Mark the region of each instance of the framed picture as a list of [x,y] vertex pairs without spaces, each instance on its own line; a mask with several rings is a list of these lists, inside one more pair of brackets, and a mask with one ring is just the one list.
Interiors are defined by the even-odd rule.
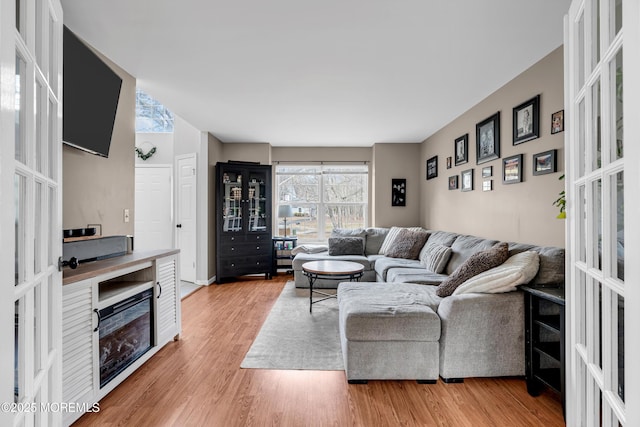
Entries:
[[473,189],[473,169],[468,169],[470,170],[466,170],[461,173],[461,180],[462,182],[461,187],[461,191],[472,191]]
[[448,170],[449,169],[452,167],[452,158],[450,155],[446,160],[447,164],[446,166]]
[[406,179],[392,179],[392,206],[406,206]]
[[522,169],[523,155],[519,154],[513,156],[507,157],[503,159],[503,184],[509,184],[518,183],[522,182]]
[[553,149],[548,151],[536,154],[533,155],[533,175],[542,175],[556,172],[557,170],[556,156],[557,150]]
[[482,167],[482,178],[492,177],[493,173],[492,172],[492,166]]
[[448,179],[448,189],[450,190],[454,190],[458,189],[458,175],[453,175],[455,176],[450,176]]
[[426,165],[426,171],[427,169],[426,178],[428,180],[437,177],[437,156],[435,156],[427,160]]
[[457,166],[468,162],[468,134],[466,134],[456,139],[455,138],[454,146],[454,150],[455,166]]
[[476,125],[476,163],[479,164],[487,162],[496,159],[500,157],[500,112],[498,112],[477,124]]
[[483,191],[491,191],[493,190],[492,185],[493,180],[489,179],[490,180],[485,180],[483,181],[483,185],[482,187]]
[[564,110],[561,110],[557,112],[552,114],[551,121],[551,134],[555,134],[564,131]]
[[535,97],[519,105],[513,109],[513,146],[539,137],[539,109],[540,95],[536,95]]

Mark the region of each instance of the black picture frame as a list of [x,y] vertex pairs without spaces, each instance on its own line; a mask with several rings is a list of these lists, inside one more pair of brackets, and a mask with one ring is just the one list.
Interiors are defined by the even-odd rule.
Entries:
[[435,157],[432,157],[426,161],[426,179],[429,180],[437,177],[437,156],[433,156]]
[[406,206],[406,179],[392,179],[392,206]]
[[450,169],[452,166],[452,157],[450,156],[448,157],[447,157],[446,161],[446,165],[447,169]]
[[555,134],[564,131],[564,110],[560,110],[552,114],[551,119],[551,134]]
[[505,157],[502,162],[503,164],[503,175],[502,173],[503,184],[512,184],[521,183],[523,180],[523,154],[513,155],[514,156]]
[[476,124],[476,164],[481,164],[495,159],[500,158],[500,112],[498,112],[493,115]]
[[448,189],[450,190],[454,190],[458,189],[458,184],[459,182],[458,177],[459,179],[458,175],[453,175],[455,176],[450,176],[448,179]]
[[455,166],[460,166],[458,165],[464,164],[468,162],[468,133],[455,139],[454,144],[454,152]]
[[537,95],[514,108],[513,109],[513,145],[517,145],[537,138],[539,137],[539,115],[540,95]]
[[556,160],[557,156],[557,149],[553,149],[544,152],[538,153],[533,155],[533,175],[543,175],[557,172],[557,164]]
[[465,192],[468,191],[473,191],[473,169],[469,169],[464,171],[461,173],[461,191]]
[[486,179],[488,180],[483,180],[483,183],[482,188],[483,192],[489,191],[493,191],[493,180],[491,179]]

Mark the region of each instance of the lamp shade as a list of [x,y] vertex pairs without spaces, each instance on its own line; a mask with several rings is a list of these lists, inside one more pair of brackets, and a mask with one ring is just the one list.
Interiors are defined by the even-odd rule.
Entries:
[[278,217],[283,218],[292,217],[293,215],[293,210],[291,206],[289,205],[280,205],[278,211]]

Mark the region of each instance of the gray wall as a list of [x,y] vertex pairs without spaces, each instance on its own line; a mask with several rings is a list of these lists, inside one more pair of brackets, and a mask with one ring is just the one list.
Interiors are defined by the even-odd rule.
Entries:
[[[99,157],[67,146],[63,147],[63,228],[78,228],[97,223],[102,224],[103,235],[133,235],[135,220],[134,204],[135,156],[134,148],[135,138],[135,98],[136,82],[134,78],[98,52],[93,50],[123,79],[109,154],[109,158]],[[130,209],[130,219],[128,223],[124,223],[123,214],[124,209]]]
[[[564,182],[557,179],[563,174],[564,150],[564,132],[550,135],[551,114],[563,109],[563,50],[561,46],[422,143],[422,148],[419,177],[426,177],[426,159],[438,155],[438,177],[427,181],[420,178],[422,199],[420,213],[422,225],[430,228],[454,231],[505,240],[548,245],[564,246],[564,220],[556,219],[559,210],[551,204],[564,188]],[[513,146],[512,141],[512,109],[538,94],[541,94],[540,109],[540,138]],[[501,112],[501,159],[476,165],[475,124],[497,112]],[[502,184],[502,158],[521,153],[524,155],[524,183],[506,185]],[[558,173],[539,176],[532,176],[532,155],[551,149],[558,149]],[[454,140],[469,132],[469,163],[446,170],[446,158],[454,155]],[[474,169],[474,192],[448,191],[448,176],[457,175],[468,169]],[[486,166],[493,166],[493,192],[482,192],[481,169]]]

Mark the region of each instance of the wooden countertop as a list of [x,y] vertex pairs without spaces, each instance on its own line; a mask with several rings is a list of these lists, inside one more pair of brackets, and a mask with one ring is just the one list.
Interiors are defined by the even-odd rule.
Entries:
[[167,256],[177,254],[181,251],[178,249],[163,249],[165,250],[142,251],[133,251],[132,253],[103,260],[81,264],[74,270],[67,267],[63,270],[63,285],[66,285],[87,279],[103,274],[112,272],[124,268],[150,261]]

